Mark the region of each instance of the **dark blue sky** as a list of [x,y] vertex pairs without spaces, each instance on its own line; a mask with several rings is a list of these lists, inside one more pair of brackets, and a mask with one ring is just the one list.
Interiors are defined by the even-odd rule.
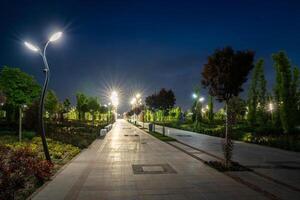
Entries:
[[62,29],[64,33],[62,40],[50,46],[48,50],[48,57],[52,73],[50,87],[56,91],[60,98],[71,97],[73,101],[75,92],[82,91],[92,95],[101,96],[102,102],[106,100],[103,94],[110,87],[118,87],[122,94],[122,112],[128,107],[129,98],[135,90],[140,90],[146,96],[163,87],[173,89],[177,97],[177,105],[187,108],[191,103],[191,93],[193,89],[200,81],[200,73],[208,55],[212,53],[214,49],[230,45],[236,49],[253,49],[256,53],[256,59],[262,57],[266,59],[266,71],[269,87],[274,80],[274,72],[270,55],[279,50],[285,50],[294,64],[300,64],[300,1],[264,1],[260,0],[244,1],[232,0],[186,1],[154,1],[127,1],[123,0],[117,1],[53,1],[10,1],[2,0],[0,4],[0,26],[1,30],[0,43],[0,66],[6,65],[18,67],[34,76],[41,82],[43,77],[41,73],[42,63],[41,58],[23,47],[23,40],[29,40],[37,44],[42,44],[53,31]]

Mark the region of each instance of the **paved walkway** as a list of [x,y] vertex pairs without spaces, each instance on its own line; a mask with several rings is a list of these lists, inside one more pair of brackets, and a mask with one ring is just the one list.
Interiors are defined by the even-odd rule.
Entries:
[[[282,150],[259,145],[235,141],[234,146],[233,160],[239,162],[239,163],[252,169],[259,174],[267,177],[272,182],[260,184],[260,186],[273,193],[280,193],[283,199],[297,199],[300,195],[300,153]],[[223,154],[221,145],[222,139],[217,137],[210,136],[193,132],[187,131],[166,127],[165,131],[166,135],[171,136],[181,142],[197,148],[215,155],[219,157],[223,157]],[[162,126],[155,125],[156,131],[162,133]],[[280,182],[280,184],[272,184],[275,182]],[[256,182],[261,182],[261,180],[256,180]],[[149,124],[145,123],[145,127]],[[247,177],[248,180],[251,177]]]
[[265,199],[265,197],[244,185],[239,183],[227,176],[214,170],[188,155],[169,145],[156,139],[133,126],[123,120],[118,120],[115,124],[113,129],[109,133],[103,140],[99,139],[94,142],[88,149],[84,151],[72,161],[50,182],[33,198],[36,199],[53,199],[57,200],[61,199],[116,200],[183,200],[220,199],[224,200],[229,199],[238,199],[242,200],[251,199]]

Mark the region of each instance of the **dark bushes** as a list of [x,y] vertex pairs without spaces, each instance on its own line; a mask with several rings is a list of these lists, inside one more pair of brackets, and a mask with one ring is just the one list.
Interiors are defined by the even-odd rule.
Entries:
[[11,199],[15,199],[16,194],[22,189],[26,187],[30,187],[30,185],[39,185],[50,178],[53,166],[50,162],[43,160],[37,154],[37,153],[28,148],[22,148],[14,149],[10,147],[0,144],[0,195],[0,199],[4,199],[8,200]]

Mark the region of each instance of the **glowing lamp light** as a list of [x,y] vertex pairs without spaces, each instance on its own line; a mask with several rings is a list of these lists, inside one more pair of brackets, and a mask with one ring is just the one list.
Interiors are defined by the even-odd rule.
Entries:
[[139,93],[137,93],[136,96],[137,99],[141,97],[141,94]]
[[204,97],[200,97],[199,100],[199,102],[203,102],[205,100]]
[[36,52],[39,51],[39,48],[34,45],[30,43],[25,41],[24,43],[27,48],[31,50]]
[[116,91],[113,91],[110,98],[112,105],[116,107],[119,105],[119,100],[118,95]]
[[132,98],[131,103],[130,101],[131,105],[132,105],[136,103],[137,99],[136,98]]
[[269,111],[273,112],[272,111],[274,110],[274,106],[273,103],[269,103]]
[[192,96],[195,100],[197,98],[197,94],[193,93]]
[[50,42],[53,42],[57,40],[61,37],[63,33],[61,32],[57,32],[53,34],[49,39]]

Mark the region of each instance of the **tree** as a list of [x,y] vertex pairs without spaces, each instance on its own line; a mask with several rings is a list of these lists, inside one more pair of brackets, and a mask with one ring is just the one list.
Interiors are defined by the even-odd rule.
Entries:
[[293,96],[293,100],[291,101],[295,102],[295,105],[293,105],[294,109],[294,115],[293,120],[294,120],[293,124],[295,125],[299,125],[300,119],[300,77],[299,79],[300,74],[299,70],[296,66],[293,71],[293,79],[291,88]]
[[45,110],[49,113],[49,117],[50,119],[52,118],[56,118],[56,114],[58,113],[59,109],[59,102],[58,98],[53,90],[49,90],[46,95],[45,104]]
[[210,123],[212,123],[214,119],[214,115],[213,108],[214,110],[213,98],[210,94],[208,100],[208,119]]
[[0,88],[4,94],[6,98],[6,102],[4,108],[7,114],[7,120],[10,122],[17,122],[18,114],[17,110],[24,104],[29,105],[35,100],[39,98],[40,91],[41,89],[39,85],[35,79],[31,76],[23,72],[18,68],[12,68],[4,66],[0,73]]
[[6,102],[6,96],[5,96],[3,91],[0,90],[0,106],[3,106]]
[[248,115],[248,119],[249,123],[253,126],[257,123],[257,119],[259,119],[260,124],[264,124],[264,119],[266,100],[266,82],[263,69],[264,61],[263,59],[259,59],[255,66],[252,77],[248,95],[248,109],[249,107]]
[[32,103],[36,99],[37,99],[39,95],[40,87],[33,77],[23,72],[17,68],[10,68],[6,66],[0,71],[0,88],[6,96],[6,102],[4,108],[7,114],[7,121],[10,122],[15,123],[17,118],[19,119],[19,142],[22,138],[22,114],[23,110],[27,105]]
[[68,113],[71,109],[71,103],[69,99],[67,98],[61,103],[59,103],[59,113],[60,117],[59,117],[61,122],[64,121],[64,114]]
[[[167,90],[163,88],[162,88],[158,94],[154,94],[150,96],[147,97],[145,101],[147,106],[152,110],[156,111],[158,110],[162,110],[163,112],[162,117],[164,123],[164,117],[168,112],[175,104],[176,99],[174,94],[172,90]],[[165,134],[165,127],[163,124],[163,134]]]
[[272,57],[274,61],[276,72],[276,81],[274,90],[275,92],[275,97],[277,101],[277,107],[279,110],[279,114],[280,120],[284,133],[288,133],[292,131],[295,125],[296,112],[297,108],[297,97],[296,99],[297,91],[296,87],[299,77],[297,68],[292,76],[291,69],[291,64],[287,56],[284,52],[281,51],[276,54],[273,54]]
[[87,104],[88,108],[88,111],[91,113],[92,117],[93,124],[94,124],[95,118],[95,113],[100,110],[100,105],[97,97],[89,97],[88,100]]
[[79,120],[84,120],[85,118],[85,113],[88,112],[88,97],[82,93],[77,93],[76,95],[76,99],[77,103],[76,108],[78,112],[79,118]]
[[[202,82],[203,86],[209,90],[209,94],[214,97],[221,102],[225,101],[226,119],[226,123],[224,149],[228,149],[232,152],[232,149],[228,148],[232,143],[228,131],[228,117],[228,103],[231,98],[235,96],[238,96],[241,91],[243,91],[242,87],[243,83],[247,80],[247,76],[251,69],[253,68],[254,52],[248,50],[244,51],[235,51],[230,47],[226,47],[222,49],[217,49],[212,55],[208,57],[208,60],[203,69],[202,76],[203,77]],[[225,166],[229,167],[231,160],[231,153],[224,152],[225,160]]]

